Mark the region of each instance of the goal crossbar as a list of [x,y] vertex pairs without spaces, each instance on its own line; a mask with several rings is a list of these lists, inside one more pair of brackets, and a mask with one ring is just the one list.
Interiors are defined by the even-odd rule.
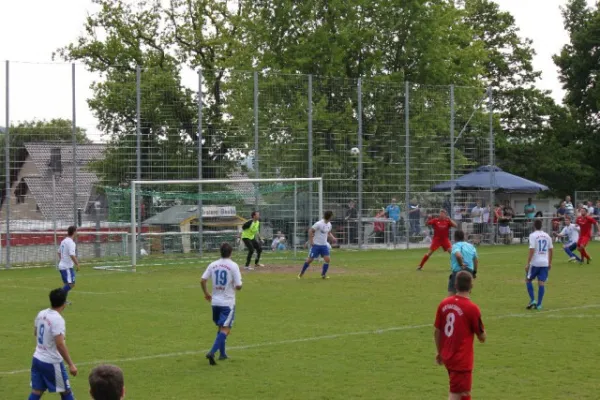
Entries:
[[[313,178],[292,178],[270,179],[259,179],[255,178],[247,179],[199,179],[177,180],[131,180],[131,239],[132,254],[131,258],[132,264],[132,268],[135,270],[137,262],[137,246],[138,228],[141,232],[141,226],[138,227],[137,216],[136,192],[138,186],[149,185],[199,185],[199,191],[202,184],[224,184],[247,183],[289,183],[293,184],[302,183],[317,183],[318,187],[318,208],[319,216],[323,215],[323,177],[315,177]],[[200,208],[199,215],[202,216],[202,211]],[[293,189],[296,193],[297,188]],[[294,201],[296,204],[296,195]]]

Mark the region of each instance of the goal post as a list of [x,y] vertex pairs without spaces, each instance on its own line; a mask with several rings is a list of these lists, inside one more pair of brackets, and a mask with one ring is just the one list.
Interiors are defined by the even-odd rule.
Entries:
[[[297,249],[305,244],[301,242],[303,227],[323,216],[323,178],[248,179],[200,179],[178,180],[132,180],[130,187],[130,229],[131,267],[135,270],[140,255],[159,252],[190,253],[200,257],[208,248],[215,250],[215,246],[222,241],[233,240],[239,236],[243,222],[249,218],[252,211],[261,212],[261,234],[267,230],[274,235],[266,235],[268,241],[280,230],[287,240],[285,252],[296,254]],[[164,243],[168,241],[178,243],[168,248]],[[317,210],[310,209],[316,196]]]

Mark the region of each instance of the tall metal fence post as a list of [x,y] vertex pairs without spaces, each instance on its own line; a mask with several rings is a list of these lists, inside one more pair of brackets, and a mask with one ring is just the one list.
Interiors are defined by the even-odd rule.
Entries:
[[298,214],[298,188],[297,181],[294,181],[294,188],[293,211],[293,234],[291,242],[293,249],[294,259],[297,255],[297,236]]
[[[203,96],[202,83],[203,79],[202,70],[199,68],[198,75],[198,179],[203,179],[203,153],[202,155],[203,147],[203,120],[202,122],[203,114]],[[199,253],[202,257],[203,249],[203,216],[202,183],[198,187],[199,198],[198,196],[198,213],[199,249]]]
[[[313,168],[313,114],[312,93],[313,77],[311,73],[308,77],[308,177],[312,178],[314,173]],[[315,216],[313,214],[313,203],[314,187],[313,182],[309,182],[308,213],[308,222],[310,225]],[[322,217],[318,216],[317,219]]]
[[453,212],[455,205],[455,185],[454,181],[455,177],[455,91],[455,87],[453,83],[450,86],[450,152],[450,169],[451,191],[451,197],[450,202],[451,206],[451,210],[447,210],[450,217],[453,218]]
[[[136,180],[142,180],[141,167],[141,68],[138,64],[136,67]],[[140,244],[142,229],[142,197],[138,195],[137,202],[137,235],[131,239],[136,240],[137,246],[133,247],[136,251],[141,251],[141,242]]]
[[410,246],[410,225],[409,221],[410,201],[410,113],[409,98],[410,84],[407,80],[405,83],[405,151],[405,167],[406,171],[405,176],[405,210],[406,215],[405,222],[406,244],[407,250]]
[[495,177],[495,145],[494,141],[493,118],[493,96],[492,87],[488,87],[488,101],[489,123],[489,154],[491,170],[490,177],[491,184],[490,191],[490,207],[494,207],[495,196],[495,192],[493,188],[496,182]]
[[363,209],[363,135],[362,128],[363,130],[362,121],[362,79],[359,77],[357,87],[357,106],[358,128],[358,138],[357,143],[359,151],[358,158],[358,182],[357,186],[358,194],[358,243],[359,249],[362,249],[363,245],[362,213]]
[[72,63],[72,147],[73,169],[72,173],[73,185],[73,225],[77,226],[77,167],[77,144],[76,133],[77,133],[76,120],[76,67],[75,63]]
[[7,59],[5,72],[6,74],[6,84],[5,88],[6,92],[5,115],[6,120],[5,127],[5,139],[4,143],[5,147],[5,190],[4,205],[6,213],[6,232],[5,236],[6,242],[6,263],[5,265],[7,269],[10,268],[10,251],[11,247],[10,238],[10,193],[11,185],[10,178],[11,180],[10,163],[10,91],[9,87],[10,79],[9,66],[10,68],[10,63]]
[[[258,72],[254,70],[254,91],[253,95],[254,109],[254,160],[255,178],[260,179],[259,166],[259,123],[258,100]],[[258,183],[255,183],[255,209],[258,209],[259,198]]]

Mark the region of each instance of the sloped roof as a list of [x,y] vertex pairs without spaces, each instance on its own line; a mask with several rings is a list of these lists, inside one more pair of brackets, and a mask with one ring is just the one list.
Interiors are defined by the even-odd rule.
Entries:
[[190,217],[198,215],[198,207],[194,205],[177,205],[169,208],[143,221],[143,225],[179,225],[183,221]]
[[[73,216],[73,171],[77,172],[75,185],[77,196],[77,208],[85,209],[94,185],[99,180],[95,173],[86,168],[91,161],[102,159],[105,146],[100,144],[78,144],[75,152],[76,160],[75,166],[73,162],[73,149],[71,143],[49,143],[28,143],[24,144],[26,150],[37,170],[37,175],[24,177],[29,189],[45,219],[52,219],[54,212],[57,220],[71,220]],[[56,177],[56,197],[53,201],[52,180],[52,173],[49,167],[51,148],[61,148],[62,175]]]

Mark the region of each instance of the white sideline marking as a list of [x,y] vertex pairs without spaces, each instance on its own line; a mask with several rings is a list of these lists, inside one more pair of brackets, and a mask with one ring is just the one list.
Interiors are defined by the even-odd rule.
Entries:
[[[317,341],[335,339],[343,337],[376,334],[382,334],[388,332],[411,330],[430,328],[434,325],[429,323],[427,324],[398,326],[375,330],[360,331],[302,338],[260,343],[245,345],[227,347],[231,350],[243,350],[264,347]],[[205,354],[205,350],[201,351],[187,351],[159,354],[144,356],[123,358],[110,360],[100,360],[77,363],[76,365],[81,366],[94,365],[104,363],[117,363],[133,361],[137,361],[184,356]],[[593,304],[589,305],[553,309],[539,312],[533,311],[525,313],[516,313],[497,316],[493,316],[483,319],[500,319],[529,316],[534,317],[564,311],[576,310],[596,308],[600,308],[600,304]],[[13,375],[30,372],[30,369],[20,369],[22,370],[4,371],[0,371],[0,375]]]

